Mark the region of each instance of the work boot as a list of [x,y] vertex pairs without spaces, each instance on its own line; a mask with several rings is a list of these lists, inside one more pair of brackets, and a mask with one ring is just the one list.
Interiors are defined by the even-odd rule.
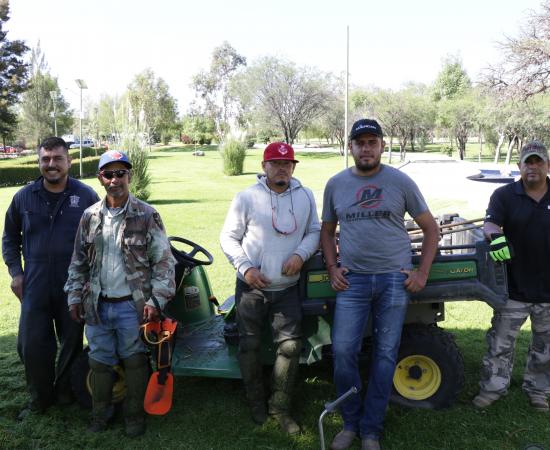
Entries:
[[40,415],[45,413],[48,407],[44,405],[37,400],[30,400],[19,412],[17,418],[18,421],[22,421],[26,419],[29,415],[36,414]]
[[541,412],[548,412],[550,409],[549,403],[545,397],[535,396],[530,396],[529,398],[530,406],[534,408],[536,411]]
[[114,407],[112,404],[112,392],[115,375],[111,366],[99,362],[89,357],[89,363],[91,371],[90,379],[92,402],[92,413],[88,431],[93,432],[100,432],[106,430],[109,422],[114,414]]
[[127,388],[127,393],[123,403],[123,412],[125,423],[125,434],[129,437],[136,437],[145,433],[145,415],[143,407],[145,393],[149,377],[149,369],[147,363],[146,354],[140,353],[123,360],[123,364],[125,373]]
[[353,443],[353,442],[357,436],[356,432],[349,430],[342,430],[336,435],[331,444],[330,449],[333,450],[344,450],[349,448]]
[[69,390],[65,390],[63,391],[59,391],[56,396],[56,404],[59,406],[67,406],[72,404],[75,400],[74,394]]
[[289,414],[293,389],[297,374],[301,347],[301,340],[295,339],[289,339],[280,343],[277,351],[277,355],[273,369],[272,378],[272,394],[269,403],[269,414],[277,421],[284,432],[290,434],[295,434],[301,431],[299,427]]
[[290,415],[283,413],[279,413],[277,414],[270,414],[270,417],[276,421],[279,425],[282,431],[289,435],[293,435],[300,432],[300,428],[299,426]]
[[267,409],[266,405],[263,381],[263,371],[259,356],[259,352],[255,351],[240,351],[238,357],[241,374],[242,375],[248,404],[253,421],[257,424],[262,425],[267,419]]
[[491,405],[501,397],[499,394],[487,392],[487,391],[480,390],[479,394],[472,400],[473,405],[478,408],[485,408]]
[[362,439],[362,443],[361,450],[381,450],[381,448],[378,440],[373,439],[369,438],[365,438],[367,439]]
[[267,410],[266,406],[265,401],[261,403],[254,403],[254,404],[249,402],[249,407],[251,414],[252,419],[256,424],[261,425],[266,422],[267,418]]

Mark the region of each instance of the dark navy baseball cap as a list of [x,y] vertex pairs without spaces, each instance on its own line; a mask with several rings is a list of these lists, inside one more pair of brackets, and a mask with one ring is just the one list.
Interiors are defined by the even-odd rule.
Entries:
[[132,168],[132,164],[126,154],[117,150],[109,150],[102,155],[99,161],[98,170],[100,170],[107,164],[115,162],[119,162],[125,164],[128,168]]
[[361,119],[356,121],[353,125],[351,129],[350,136],[350,140],[354,139],[358,136],[362,134],[369,134],[377,136],[383,139],[383,133],[382,129],[380,125],[376,120],[370,119]]

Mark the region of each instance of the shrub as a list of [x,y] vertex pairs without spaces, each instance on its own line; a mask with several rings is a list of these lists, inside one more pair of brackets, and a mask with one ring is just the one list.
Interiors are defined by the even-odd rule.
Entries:
[[[36,180],[40,175],[36,158],[31,161],[22,161],[18,164],[2,166],[2,170],[0,170],[0,187],[23,185]],[[98,157],[83,158],[83,177],[93,176],[97,173]],[[71,167],[69,172],[72,177],[79,177],[80,168],[78,159],[73,159]]]
[[245,137],[246,147],[249,148],[253,148],[256,142],[256,134],[254,133],[247,133]]
[[449,145],[446,145],[441,148],[441,152],[446,155],[450,157],[452,157],[453,149],[454,148]]
[[180,139],[182,143],[188,145],[193,143],[193,141],[190,136],[184,134],[182,135],[181,135]]
[[244,143],[240,141],[232,139],[227,139],[222,145],[220,151],[223,162],[223,173],[230,176],[242,175],[243,171],[244,160],[246,155],[246,149]]
[[[83,146],[82,150],[83,156],[83,158],[99,156],[106,150],[102,148],[98,149],[99,148],[85,147]],[[80,148],[74,148],[69,150],[69,154],[70,156],[73,160],[78,159],[79,159]]]
[[123,140],[121,146],[121,150],[126,152],[132,164],[132,176],[130,186],[130,192],[137,198],[146,202],[150,195],[150,191],[149,187],[151,180],[148,170],[147,152],[141,143],[137,134],[138,133],[126,133],[126,136]]

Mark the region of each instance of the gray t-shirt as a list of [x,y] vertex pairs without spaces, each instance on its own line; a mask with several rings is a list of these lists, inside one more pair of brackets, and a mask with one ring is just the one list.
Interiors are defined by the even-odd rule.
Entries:
[[339,252],[342,265],[355,272],[376,274],[392,272],[412,268],[410,239],[404,224],[405,212],[414,218],[429,209],[415,182],[407,175],[391,166],[381,165],[380,171],[369,177],[355,175],[351,168],[338,173],[329,180],[325,188],[323,206],[322,221],[340,223]]

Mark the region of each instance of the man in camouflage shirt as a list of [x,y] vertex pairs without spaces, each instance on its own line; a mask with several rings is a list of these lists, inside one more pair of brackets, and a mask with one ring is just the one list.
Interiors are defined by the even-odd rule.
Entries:
[[162,309],[175,293],[174,270],[174,261],[160,216],[152,207],[129,194],[132,165],[125,154],[117,151],[108,151],[100,157],[98,179],[107,192],[105,199],[88,208],[83,215],[76,235],[74,251],[65,288],[68,295],[69,310],[73,320],[86,322],[85,331],[90,350],[89,355],[93,409],[89,431],[96,432],[105,430],[113,414],[111,399],[113,384],[113,366],[122,363],[125,372],[127,392],[124,402],[125,432],[131,437],[143,434],[145,430],[143,403],[149,373],[144,345],[139,336],[140,322],[158,319],[154,298]]

